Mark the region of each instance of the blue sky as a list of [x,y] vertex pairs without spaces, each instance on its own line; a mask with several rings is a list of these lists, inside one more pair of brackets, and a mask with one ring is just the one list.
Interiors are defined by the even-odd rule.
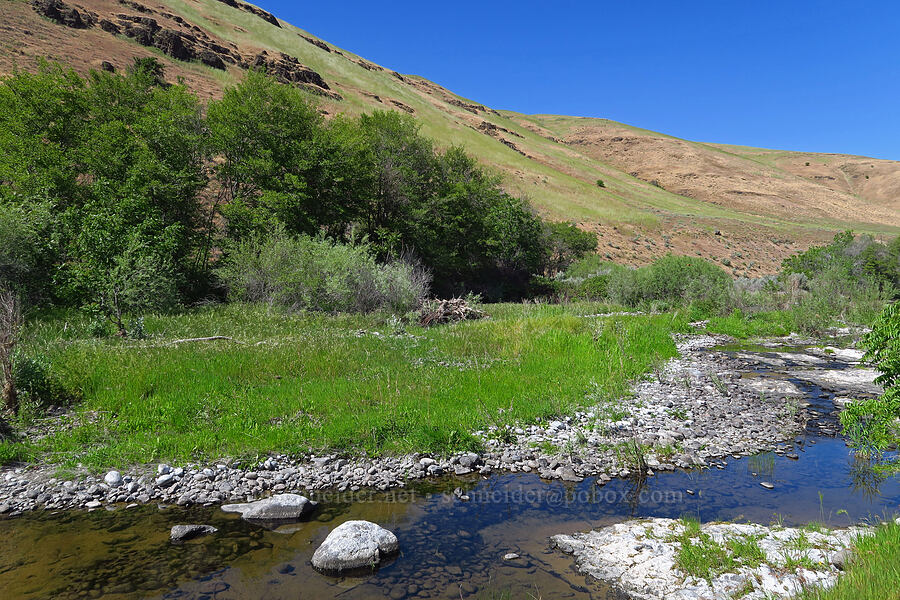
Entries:
[[421,1],[312,3],[277,0],[255,0],[261,7],[325,40],[399,72],[424,76],[459,94],[495,108],[530,113],[548,113],[603,117],[689,139],[784,149],[848,153],[900,160],[900,2],[733,2],[528,2],[440,3]]

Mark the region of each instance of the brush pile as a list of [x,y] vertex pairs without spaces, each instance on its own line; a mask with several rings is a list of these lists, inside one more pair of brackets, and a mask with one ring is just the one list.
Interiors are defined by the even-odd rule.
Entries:
[[464,298],[455,298],[446,300],[436,300],[426,301],[422,309],[419,314],[419,324],[426,327],[442,324],[452,323],[467,320],[474,320],[484,318],[487,314],[473,307]]

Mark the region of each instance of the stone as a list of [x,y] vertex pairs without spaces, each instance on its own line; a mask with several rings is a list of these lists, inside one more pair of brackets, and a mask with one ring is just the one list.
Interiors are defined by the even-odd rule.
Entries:
[[156,484],[160,487],[166,488],[171,486],[176,483],[175,476],[170,473],[162,475],[156,479]]
[[399,543],[397,537],[391,532],[374,523],[360,520],[346,521],[331,532],[311,558],[313,567],[326,573],[338,573],[360,569],[377,567],[383,559],[399,551]]
[[503,558],[504,561],[509,561],[518,559],[520,556],[519,554],[511,552],[504,555]]
[[831,558],[831,564],[841,571],[845,571],[852,559],[852,550],[845,548],[835,553]]
[[459,456],[459,464],[466,468],[472,468],[476,466],[481,463],[480,457],[474,453],[467,453]]
[[224,512],[239,513],[245,520],[272,521],[298,520],[308,515],[315,507],[317,503],[303,496],[295,494],[279,494],[255,502],[223,505],[221,508]]
[[107,473],[104,478],[105,483],[112,488],[121,486],[123,482],[122,475],[118,471],[112,470]]
[[172,527],[170,533],[170,540],[173,542],[182,542],[199,537],[212,534],[218,531],[217,528],[207,525],[191,524],[185,525],[177,525]]
[[763,481],[759,484],[763,487],[770,490],[775,488],[773,487],[776,487],[771,482]]

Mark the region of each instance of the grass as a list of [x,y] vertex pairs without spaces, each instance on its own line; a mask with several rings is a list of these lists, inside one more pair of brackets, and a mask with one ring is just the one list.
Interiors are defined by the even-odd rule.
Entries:
[[[168,316],[146,317],[147,340],[94,339],[85,316],[71,313],[45,317],[27,326],[24,352],[47,360],[59,385],[84,399],[73,408],[72,427],[30,443],[0,444],[0,459],[38,458],[70,467],[80,464],[94,470],[157,461],[209,460],[236,456],[252,458],[274,452],[296,454],[320,450],[374,454],[420,451],[444,452],[479,447],[471,432],[490,426],[553,417],[601,396],[612,398],[627,391],[629,381],[647,372],[655,361],[676,355],[670,332],[687,329],[686,319],[678,314],[616,318],[584,318],[579,315],[601,312],[602,307],[587,305],[556,306],[507,304],[487,306],[490,319],[428,329],[408,325],[404,334],[393,335],[395,326],[382,316],[336,316],[282,313],[263,306],[231,305],[208,307]],[[228,336],[229,340],[172,344],[172,340],[215,335]]]
[[794,326],[794,315],[789,311],[770,311],[757,313],[747,316],[737,311],[727,316],[711,318],[706,328],[708,332],[728,335],[740,339],[759,337],[784,336],[790,334]]
[[883,600],[900,598],[900,525],[892,521],[878,527],[874,535],[861,537],[854,544],[853,559],[846,572],[842,574],[835,585],[829,589],[811,589],[799,595],[799,600]]
[[681,533],[670,536],[667,541],[679,543],[676,559],[676,566],[686,575],[710,581],[717,575],[735,570],[742,566],[754,568],[766,561],[766,555],[757,542],[763,536],[736,536],[725,539],[723,543],[719,543],[708,534],[701,531],[700,521],[692,516],[685,516],[680,519],[682,527]]

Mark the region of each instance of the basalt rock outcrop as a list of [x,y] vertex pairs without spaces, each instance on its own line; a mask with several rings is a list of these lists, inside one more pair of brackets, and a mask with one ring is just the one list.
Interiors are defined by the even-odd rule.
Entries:
[[[100,15],[74,7],[60,0],[33,0],[32,7],[39,14],[61,25],[76,29],[88,29],[96,26],[112,35],[123,35],[144,46],[157,48],[168,56],[181,61],[197,60],[213,69],[226,70],[229,64],[242,69],[256,68],[265,70],[282,82],[301,86],[312,92],[341,101],[341,96],[332,91],[320,74],[303,64],[295,57],[282,53],[270,56],[266,51],[244,54],[232,43],[221,43],[212,38],[205,30],[176,15],[158,10],[130,0],[120,0],[121,7],[135,11],[137,14],[120,13]],[[218,0],[228,5],[257,15],[276,26],[281,26],[274,16],[264,10],[233,0]],[[330,52],[330,48],[324,42],[303,36],[308,41]]]

